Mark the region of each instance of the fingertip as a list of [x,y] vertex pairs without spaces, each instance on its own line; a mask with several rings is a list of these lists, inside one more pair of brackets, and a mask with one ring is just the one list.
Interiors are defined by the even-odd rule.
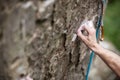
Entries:
[[77,36],[82,39],[84,38],[84,37],[81,31],[77,31]]
[[81,35],[81,31],[79,29],[77,32],[78,37],[79,36]]
[[84,30],[84,26],[86,25],[83,24],[81,25],[80,26],[77,31],[81,31]]
[[93,21],[88,21],[88,23],[90,27],[94,27]]

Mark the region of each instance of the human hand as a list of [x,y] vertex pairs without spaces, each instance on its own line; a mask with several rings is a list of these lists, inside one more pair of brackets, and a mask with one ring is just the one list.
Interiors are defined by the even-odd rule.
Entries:
[[23,76],[18,80],[34,80],[30,77],[29,73],[27,76]]
[[[89,48],[93,50],[96,46],[97,43],[98,45],[96,38],[96,31],[94,27],[94,25],[92,21],[88,21],[86,22],[80,26],[78,30],[77,31],[78,38],[79,36],[80,38]],[[87,35],[84,35],[82,32],[82,31],[87,32]]]

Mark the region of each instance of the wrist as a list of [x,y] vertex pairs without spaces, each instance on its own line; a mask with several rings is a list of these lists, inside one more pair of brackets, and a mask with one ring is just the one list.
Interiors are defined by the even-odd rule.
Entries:
[[94,54],[100,55],[101,51],[103,50],[102,46],[101,46],[97,43],[93,45],[95,46],[91,49],[96,53]]

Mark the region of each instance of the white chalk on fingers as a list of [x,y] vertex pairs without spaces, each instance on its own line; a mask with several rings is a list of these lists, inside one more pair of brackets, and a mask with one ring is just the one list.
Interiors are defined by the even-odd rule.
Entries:
[[81,25],[80,24],[81,29],[85,26],[86,27],[93,28],[94,26],[93,21],[91,20],[87,21],[86,19],[85,21],[83,21]]
[[93,21],[87,21],[87,26],[91,28],[95,28],[94,27]]
[[94,26],[93,22],[95,18],[94,19],[94,16],[92,20],[88,20],[88,18],[84,19],[81,24],[80,27],[83,26],[85,26],[94,27]]

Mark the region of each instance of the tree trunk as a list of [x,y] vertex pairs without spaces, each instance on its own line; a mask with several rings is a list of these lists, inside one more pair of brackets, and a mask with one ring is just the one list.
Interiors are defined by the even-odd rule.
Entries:
[[[1,22],[0,31],[0,53],[1,51],[0,58],[1,56],[0,64],[2,68],[0,68],[0,79],[5,80],[10,80],[9,76],[13,79],[14,79],[18,78],[20,74],[31,74],[33,79],[36,80],[84,80],[85,78],[86,70],[89,58],[89,50],[78,38],[74,41],[71,40],[75,37],[75,33],[78,28],[82,22],[86,19],[91,19],[94,17],[92,16],[98,15],[98,8],[100,4],[101,6],[100,0],[46,0],[30,0],[32,1],[26,0],[1,0],[0,3],[0,12],[1,10],[0,17],[0,24]],[[97,20],[97,16],[96,17],[95,23],[95,25]],[[3,79],[6,78],[6,77],[9,79]],[[4,77],[1,76],[4,75]]]

